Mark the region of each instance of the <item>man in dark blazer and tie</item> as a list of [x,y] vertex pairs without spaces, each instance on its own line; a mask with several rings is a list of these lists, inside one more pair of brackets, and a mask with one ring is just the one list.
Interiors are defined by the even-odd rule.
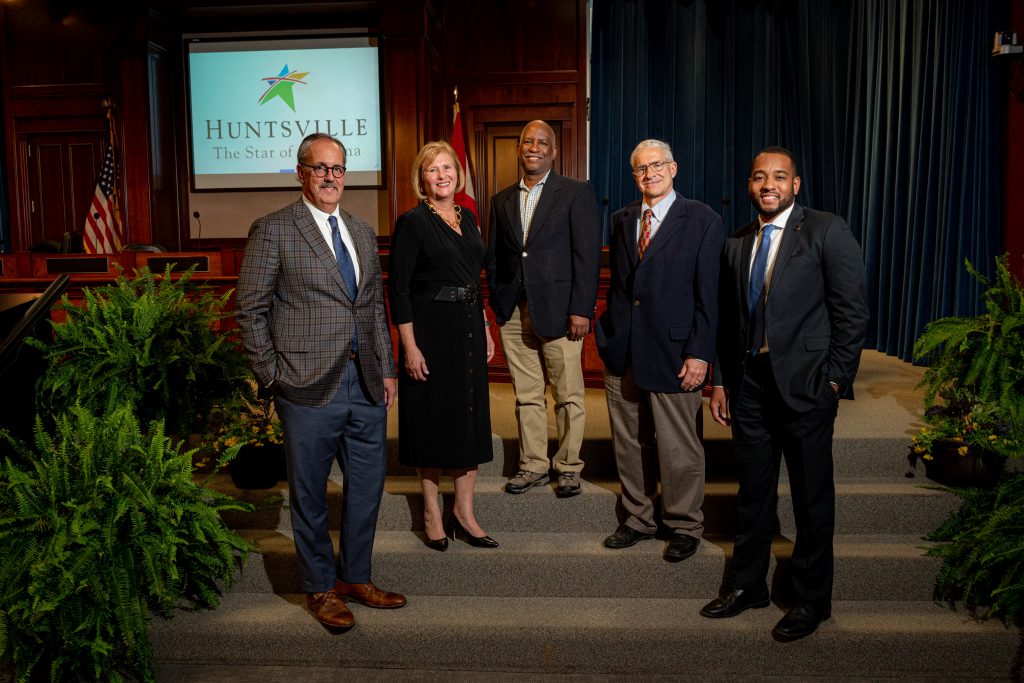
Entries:
[[658,140],[644,140],[634,149],[629,162],[643,199],[619,210],[611,218],[610,268],[611,276],[606,309],[596,325],[595,335],[605,367],[605,387],[616,460],[622,487],[623,524],[603,542],[608,548],[621,549],[654,537],[657,527],[654,504],[661,475],[661,521],[671,534],[664,558],[675,563],[696,553],[702,536],[705,465],[700,430],[703,388],[713,356],[718,312],[719,258],[725,234],[721,218],[705,204],[678,195],[672,187],[678,168],[668,144]]
[[749,195],[759,218],[730,235],[722,252],[719,335],[711,413],[716,422],[732,426],[738,482],[738,527],[727,594],[713,600],[700,611],[706,618],[732,617],[749,608],[765,607],[770,603],[766,580],[775,521],[780,457],[786,458],[797,529],[791,564],[791,581],[795,606],[775,626],[772,636],[783,642],[808,636],[831,614],[835,493],[833,480],[832,441],[838,400],[851,392],[867,330],[869,316],[861,251],[844,219],[794,204],[801,185],[793,155],[782,147],[769,147],[755,157],[748,182]]
[[[340,140],[319,133],[308,136],[299,146],[297,171],[304,195],[298,201],[253,222],[238,280],[237,315],[243,342],[259,384],[272,390],[283,425],[288,467],[290,513],[302,583],[310,610],[321,623],[338,630],[352,627],[354,620],[345,600],[380,608],[402,607],[405,597],[378,589],[371,581],[371,558],[377,518],[386,472],[386,419],[396,394],[395,366],[385,311],[375,232],[369,225],[338,207],[344,186],[346,151]],[[336,458],[343,474],[343,505],[339,552],[336,558],[329,532],[327,485],[332,463]]]
[[584,388],[581,360],[583,339],[589,331],[594,312],[600,263],[601,231],[595,192],[589,184],[558,175],[552,169],[558,151],[553,130],[543,121],[533,121],[525,127],[520,137],[519,156],[524,175],[520,182],[497,193],[491,201],[488,280],[496,322],[501,326],[501,338],[516,397],[516,413],[520,435],[519,471],[506,485],[506,492],[518,494],[549,481],[546,381],[551,381],[558,435],[558,448],[552,465],[558,474],[557,496],[570,497],[580,493],[579,475],[584,465],[579,455],[585,427]]

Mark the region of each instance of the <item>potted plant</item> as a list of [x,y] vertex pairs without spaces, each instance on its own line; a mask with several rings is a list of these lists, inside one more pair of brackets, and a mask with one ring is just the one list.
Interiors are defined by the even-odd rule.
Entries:
[[233,483],[239,489],[259,489],[273,487],[278,481],[286,478],[286,468],[283,441],[283,431],[271,396],[259,396],[250,383],[233,400],[215,407],[211,412],[210,432],[206,434],[205,442],[218,457],[233,447],[238,451],[228,466]]
[[55,309],[63,313],[64,322],[52,324],[53,339],[29,339],[29,343],[40,349],[50,364],[38,387],[40,413],[57,416],[77,403],[100,415],[123,403],[132,406],[142,426],[156,419],[162,419],[169,433],[181,435],[205,432],[206,419],[213,405],[232,399],[239,392],[250,374],[247,361],[233,337],[220,328],[231,291],[217,297],[210,288],[193,283],[194,267],[174,278],[169,265],[161,277],[154,276],[146,267],[136,270],[134,279],[121,273],[112,285],[84,289],[84,305],[76,306],[65,296]]
[[124,405],[98,417],[81,405],[54,417],[52,434],[37,416],[34,449],[0,432],[19,455],[18,463],[9,458],[0,463],[0,666],[13,664],[16,680],[155,680],[149,631],[150,616],[170,617],[175,609],[195,610],[216,607],[224,586],[231,585],[252,546],[224,525],[221,513],[252,508],[193,480],[192,453],[165,436],[162,421],[154,421],[144,433],[130,406]]
[[1024,619],[1024,541],[1019,530],[1024,526],[1024,474],[1016,473],[1000,480],[994,488],[957,488],[947,489],[961,498],[961,504],[940,527],[926,537],[937,544],[927,549],[926,555],[943,559],[933,591],[935,599],[954,607],[961,601],[981,619],[998,618],[1007,626],[1020,625]]
[[996,463],[998,459],[990,456],[1017,456],[1024,439],[1024,288],[1009,268],[1006,254],[995,259],[996,275],[992,281],[977,271],[969,261],[965,261],[968,272],[986,288],[983,293],[984,313],[969,317],[950,316],[930,323],[914,344],[914,359],[929,364],[920,384],[924,389],[924,430],[915,437],[910,456],[913,465],[919,457],[927,464],[952,451],[962,458]]
[[927,476],[935,482],[950,485],[966,485],[991,486],[1002,472],[1006,458],[1004,453],[1016,450],[1019,445],[1010,434],[1010,425],[993,405],[980,402],[968,391],[955,386],[940,390],[939,399],[925,410],[923,418],[926,424],[913,438],[909,459],[913,467],[919,458],[924,464]]

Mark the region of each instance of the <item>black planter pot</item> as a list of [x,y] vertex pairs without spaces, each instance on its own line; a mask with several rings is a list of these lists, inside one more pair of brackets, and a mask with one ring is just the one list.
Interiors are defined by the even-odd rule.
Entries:
[[963,442],[941,440],[933,443],[931,460],[924,460],[926,476],[934,482],[948,486],[992,487],[1003,471],[1006,457],[988,451],[971,447],[964,456],[958,452]]
[[271,444],[246,444],[239,451],[236,457],[230,462],[229,469],[231,478],[235,486],[240,489],[264,489],[273,487],[281,479],[285,478],[286,474],[285,457],[283,445]]

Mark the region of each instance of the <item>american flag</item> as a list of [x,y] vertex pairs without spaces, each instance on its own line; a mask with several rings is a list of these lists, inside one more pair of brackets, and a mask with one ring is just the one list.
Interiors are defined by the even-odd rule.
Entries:
[[101,172],[85,223],[83,243],[86,253],[118,253],[122,248],[120,215],[117,206],[115,189],[116,177],[113,146],[108,143]]

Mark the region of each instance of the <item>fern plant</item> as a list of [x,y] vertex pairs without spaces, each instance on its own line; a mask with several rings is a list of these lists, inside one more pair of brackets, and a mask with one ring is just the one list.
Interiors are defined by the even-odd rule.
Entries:
[[144,434],[130,407],[124,405],[99,418],[80,405],[55,418],[55,431],[51,434],[37,417],[34,450],[0,432],[27,466],[7,460],[0,464],[0,662],[13,663],[18,681],[46,677],[55,680],[154,680],[149,632],[150,614],[169,617],[174,609],[213,608],[218,604],[222,585],[230,585],[252,547],[223,524],[220,514],[230,510],[247,510],[251,507],[194,482],[191,452],[164,436],[163,423],[156,420]]
[[100,415],[124,403],[132,406],[143,426],[155,419],[163,419],[169,433],[184,434],[205,431],[206,419],[212,405],[230,400],[241,390],[250,374],[247,361],[233,338],[219,329],[231,291],[217,297],[208,287],[196,285],[192,280],[194,267],[173,279],[169,265],[162,277],[156,277],[146,267],[136,271],[134,279],[121,273],[113,285],[84,290],[84,305],[76,306],[65,296],[55,309],[62,313],[66,321],[52,324],[53,340],[32,339],[28,342],[43,352],[49,364],[39,390],[40,413],[58,415],[77,403]]
[[998,618],[1008,626],[1021,623],[1024,616],[1024,537],[1020,534],[1024,525],[1024,474],[1019,473],[1004,479],[993,489],[945,489],[961,497],[961,506],[939,527],[926,538],[938,544],[927,549],[926,555],[942,558],[942,564],[937,577],[934,592],[935,598],[953,606],[960,601],[973,608],[981,608],[978,614],[983,618]]
[[[929,364],[919,386],[924,386],[925,422],[941,431],[944,425],[938,424],[949,411],[932,410],[937,398],[947,399],[951,396],[969,397],[972,406],[980,406],[993,423],[1001,426],[1000,438],[992,444],[993,450],[1008,456],[1020,455],[1024,424],[1024,288],[1009,269],[1008,254],[995,259],[996,273],[994,280],[990,280],[976,270],[969,261],[965,261],[968,272],[986,287],[983,297],[986,312],[974,317],[946,317],[930,323],[914,344],[914,359]],[[962,421],[964,415],[956,414],[949,418]]]

